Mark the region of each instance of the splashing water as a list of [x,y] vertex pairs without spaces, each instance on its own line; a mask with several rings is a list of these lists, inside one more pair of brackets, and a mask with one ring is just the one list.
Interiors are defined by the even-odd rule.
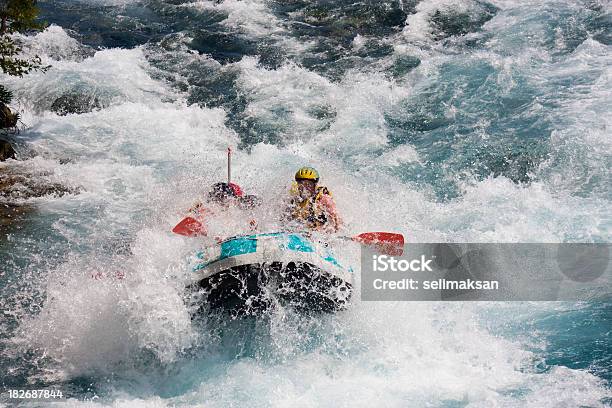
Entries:
[[[224,177],[226,146],[236,146],[234,175],[246,191],[263,197],[262,229],[274,230],[279,205],[297,166],[316,165],[336,199],[348,233],[387,229],[403,232],[410,242],[610,242],[610,201],[611,11],[607,2],[423,1],[327,2],[134,0],[54,0],[41,3],[42,18],[52,24],[43,32],[22,38],[27,52],[41,55],[53,68],[18,79],[1,77],[13,91],[27,129],[16,137],[26,161],[2,163],[7,170],[19,167],[39,176],[40,183],[59,183],[74,193],[0,200],[33,207],[0,238],[1,270],[0,377],[4,388],[45,387],[64,390],[72,406],[393,406],[480,407],[605,406],[610,403],[611,303],[423,303],[361,302],[356,295],[350,308],[334,315],[305,316],[285,308],[258,319],[192,321],[184,295],[191,256],[203,243],[171,234],[170,229],[212,183]],[[75,113],[61,116],[56,101],[77,94]]]

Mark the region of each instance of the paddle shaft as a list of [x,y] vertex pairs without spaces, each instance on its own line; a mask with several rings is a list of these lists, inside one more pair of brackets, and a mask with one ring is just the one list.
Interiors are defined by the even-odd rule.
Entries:
[[232,152],[231,147],[228,147],[227,152],[227,172],[228,184],[232,183],[231,182],[231,156]]

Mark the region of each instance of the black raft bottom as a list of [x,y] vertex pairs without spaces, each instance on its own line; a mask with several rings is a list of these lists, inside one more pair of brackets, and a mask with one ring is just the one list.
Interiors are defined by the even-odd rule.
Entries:
[[269,263],[245,265],[232,268],[205,279],[194,285],[193,289],[199,292],[203,295],[201,311],[223,309],[235,314],[256,314],[273,308],[277,305],[290,306],[305,312],[330,312],[345,308],[350,298],[352,289],[351,285],[341,279],[324,272],[311,264],[291,262],[285,264],[278,262]]

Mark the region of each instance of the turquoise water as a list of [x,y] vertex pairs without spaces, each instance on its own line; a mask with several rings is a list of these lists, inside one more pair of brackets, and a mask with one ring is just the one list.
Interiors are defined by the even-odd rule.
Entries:
[[[404,232],[409,242],[610,242],[611,157],[610,134],[612,13],[605,1],[327,1],[41,0],[42,18],[51,25],[43,32],[23,38],[27,52],[39,54],[53,68],[21,78],[0,78],[14,93],[26,127],[17,137],[21,153],[36,153],[23,162],[4,164],[35,175],[41,183],[60,183],[80,193],[18,201],[34,208],[1,236],[0,380],[4,388],[43,387],[63,390],[73,406],[358,406],[507,407],[608,406],[611,402],[611,311],[607,287],[591,303],[394,303],[354,301],[348,310],[330,316],[302,316],[285,309],[261,319],[191,321],[184,291],[191,257],[204,243],[173,235],[168,231],[210,184],[224,177],[226,146],[236,147],[233,174],[246,191],[263,197],[260,227],[276,231],[276,212],[297,166],[316,165],[336,199],[348,234],[380,229]],[[58,117],[51,108],[60,95],[83,94],[94,111]],[[228,221],[219,226],[230,235],[241,233],[242,223]],[[356,256],[356,248],[346,247],[346,256]]]

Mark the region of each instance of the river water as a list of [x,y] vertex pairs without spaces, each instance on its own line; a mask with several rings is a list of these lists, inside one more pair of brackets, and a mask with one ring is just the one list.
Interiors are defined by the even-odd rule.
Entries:
[[[348,234],[372,230],[399,230],[412,242],[611,242],[612,10],[607,1],[429,0],[340,1],[40,0],[41,18],[50,25],[42,32],[24,38],[26,53],[39,54],[52,68],[20,78],[0,78],[13,91],[26,128],[16,138],[25,161],[5,164],[31,174],[40,183],[60,183],[76,193],[11,201],[31,207],[0,239],[0,305],[0,381],[4,388],[60,388],[72,406],[426,407],[602,407],[612,402],[612,308],[607,287],[602,301],[531,303],[453,303],[361,302],[357,295],[349,309],[333,315],[305,316],[283,309],[261,319],[192,322],[183,296],[190,255],[202,244],[168,232],[211,183],[224,178],[226,146],[235,147],[233,175],[246,191],[263,197],[267,229],[273,230],[277,208],[298,166],[315,165],[335,197]],[[94,111],[60,116],[53,111],[56,99],[75,94]]]

